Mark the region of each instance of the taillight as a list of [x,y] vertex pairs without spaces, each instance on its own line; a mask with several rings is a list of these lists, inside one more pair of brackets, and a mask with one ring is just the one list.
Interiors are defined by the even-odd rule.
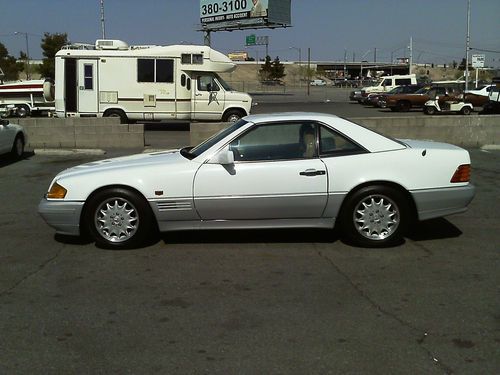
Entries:
[[453,183],[458,183],[469,182],[470,180],[471,172],[471,168],[470,164],[466,164],[464,165],[460,165],[456,170],[450,182]]

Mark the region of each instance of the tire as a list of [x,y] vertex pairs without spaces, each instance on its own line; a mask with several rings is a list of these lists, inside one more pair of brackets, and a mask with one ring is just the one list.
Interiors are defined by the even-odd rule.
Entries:
[[18,117],[23,118],[27,117],[29,116],[31,112],[29,107],[26,105],[21,105],[17,107],[16,113]]
[[109,110],[104,113],[104,117],[120,118],[120,122],[121,124],[125,124],[128,123],[128,118],[124,111],[123,111],[119,109],[112,109],[110,110]]
[[408,200],[402,192],[394,188],[382,185],[375,185],[362,188],[348,197],[342,208],[340,216],[340,223],[343,232],[353,244],[363,247],[383,247],[393,245],[401,241],[409,224],[410,218],[410,208]]
[[470,115],[471,113],[472,112],[470,107],[466,106],[462,108],[460,112],[463,115]]
[[436,112],[436,108],[432,106],[425,106],[424,109],[424,113],[428,115],[434,115]]
[[241,119],[245,115],[239,110],[228,110],[224,115],[222,120],[224,121],[222,122],[229,122],[233,123]]
[[408,112],[410,110],[411,106],[411,104],[409,102],[405,101],[401,101],[397,103],[397,105],[398,111],[403,112]]
[[98,192],[90,198],[84,214],[84,227],[96,243],[101,246],[108,248],[131,248],[136,247],[144,243],[153,233],[153,228],[156,228],[151,210],[146,200],[135,193],[123,188],[114,188]]
[[14,158],[19,159],[23,156],[24,152],[24,146],[25,148],[24,140],[22,136],[18,134],[15,139],[12,147],[11,154]]
[[393,112],[397,112],[398,110],[398,108],[394,107],[390,107],[390,110]]

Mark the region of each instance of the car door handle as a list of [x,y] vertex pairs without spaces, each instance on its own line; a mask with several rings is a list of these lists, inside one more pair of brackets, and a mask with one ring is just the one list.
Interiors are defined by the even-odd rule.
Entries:
[[326,171],[322,170],[311,169],[307,169],[307,170],[300,172],[299,175],[304,176],[310,176],[325,175],[326,173]]

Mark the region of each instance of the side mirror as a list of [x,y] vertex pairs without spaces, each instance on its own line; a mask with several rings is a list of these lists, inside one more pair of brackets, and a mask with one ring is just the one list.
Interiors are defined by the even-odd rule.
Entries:
[[0,125],[5,126],[9,125],[9,121],[8,120],[0,119]]
[[234,155],[233,151],[229,150],[228,146],[221,150],[208,161],[209,164],[214,164],[227,165],[234,164]]

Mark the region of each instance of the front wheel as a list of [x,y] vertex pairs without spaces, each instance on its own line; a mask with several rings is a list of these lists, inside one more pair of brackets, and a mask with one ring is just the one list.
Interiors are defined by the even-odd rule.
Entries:
[[223,117],[223,122],[228,122],[232,123],[236,122],[242,118],[243,117],[244,117],[243,113],[239,110],[230,110],[226,112]]
[[15,139],[11,150],[11,154],[14,158],[19,159],[21,158],[24,152],[24,146],[25,148],[24,140],[21,135],[17,135]]
[[394,244],[401,240],[407,228],[410,217],[409,214],[410,210],[407,198],[400,191],[390,187],[381,185],[364,187],[348,197],[342,209],[340,217],[340,221],[344,234],[355,244],[364,247],[380,247],[389,246]]
[[124,111],[123,111],[119,109],[112,109],[107,111],[106,111],[103,116],[105,117],[120,118],[120,122],[121,124],[125,124],[128,123],[128,118]]
[[16,113],[18,117],[23,118],[27,117],[29,116],[31,112],[29,107],[26,105],[21,105],[17,107]]
[[435,107],[431,106],[425,106],[424,109],[424,113],[429,115],[433,115],[437,112],[436,111]]
[[101,191],[92,197],[85,212],[85,222],[88,232],[97,244],[105,247],[116,248],[128,248],[137,246],[145,242],[149,235],[153,233],[152,228],[154,228],[153,216],[150,208],[144,199],[131,191],[121,188],[115,188],[107,190]]

